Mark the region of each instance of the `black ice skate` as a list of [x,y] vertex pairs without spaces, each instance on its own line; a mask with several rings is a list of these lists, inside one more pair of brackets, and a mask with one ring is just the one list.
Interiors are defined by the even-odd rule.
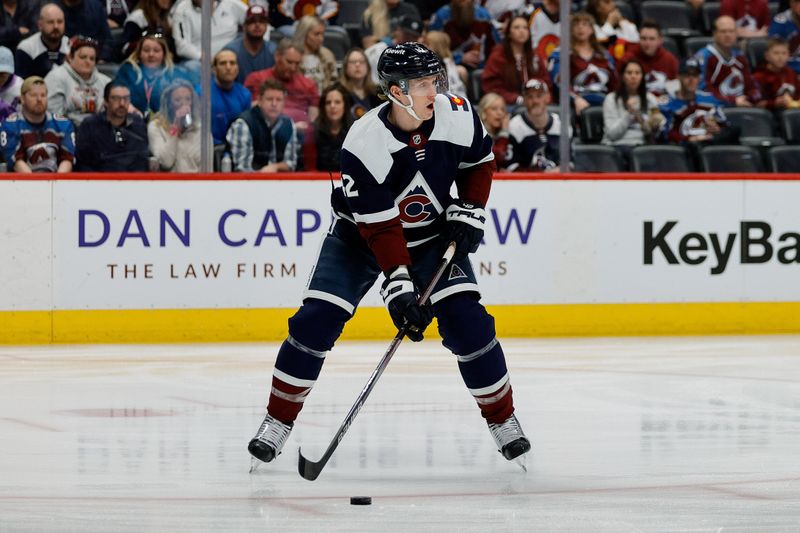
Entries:
[[[498,424],[489,423],[488,425],[491,433],[501,454],[509,461],[513,460],[530,451],[531,447],[530,442],[524,434],[515,415],[512,415],[502,423]],[[519,465],[525,470],[524,464]]]
[[[293,427],[293,424],[286,425],[267,414],[257,433],[249,443],[248,448],[249,453],[256,459],[262,462],[270,462],[280,453]],[[254,460],[251,465],[251,472],[255,469],[258,463]]]

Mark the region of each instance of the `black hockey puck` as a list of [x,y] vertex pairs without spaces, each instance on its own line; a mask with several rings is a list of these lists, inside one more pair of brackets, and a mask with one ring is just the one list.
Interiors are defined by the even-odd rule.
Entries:
[[353,505],[371,505],[372,502],[371,497],[365,497],[361,496],[363,497],[351,497],[350,500],[350,504]]

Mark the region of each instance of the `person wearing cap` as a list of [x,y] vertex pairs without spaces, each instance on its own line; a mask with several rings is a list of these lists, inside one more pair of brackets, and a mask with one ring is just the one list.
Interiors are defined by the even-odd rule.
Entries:
[[675,94],[670,94],[666,102],[659,106],[667,121],[666,126],[667,138],[670,142],[684,145],[697,157],[701,146],[708,144],[737,144],[739,129],[729,124],[722,109],[725,104],[710,93],[698,89],[702,72],[699,62],[694,58],[689,57],[680,64],[678,78],[680,84]]
[[46,4],[41,7],[38,23],[38,32],[20,42],[15,53],[16,72],[23,80],[33,75],[43,77],[53,68],[63,63],[69,51],[69,40],[65,34],[65,25],[64,14],[61,8],[54,4]]
[[501,42],[500,34],[495,27],[487,10],[479,5],[473,0],[452,0],[449,4],[436,11],[427,29],[445,31],[450,37],[455,62],[469,69],[482,68],[485,60],[495,44]]
[[[177,58],[181,60],[201,60],[201,0],[178,0],[173,9],[173,36],[175,41]],[[246,5],[238,0],[219,0],[212,2],[211,27],[211,52],[212,56],[238,35],[239,27],[244,23],[246,12]]]
[[85,172],[147,172],[149,163],[149,150],[147,130],[144,121],[138,113],[129,113],[130,98],[131,94],[129,88],[119,81],[113,81],[105,86],[103,95],[104,109],[86,118],[77,129],[76,153],[77,159],[75,170]]
[[384,50],[391,45],[407,42],[419,42],[424,28],[422,21],[410,15],[403,15],[397,20],[396,25],[392,27],[391,40],[388,44],[383,40],[380,40],[364,50],[365,54],[369,61],[374,83],[379,84],[377,69],[379,59]]
[[0,45],[0,122],[16,111],[20,100],[20,90],[23,80],[18,76],[14,74],[14,57],[12,52],[6,47]]
[[379,41],[383,41],[387,46],[392,44],[392,31],[398,24],[402,17],[407,17],[412,20],[422,21],[420,14],[416,6],[402,0],[371,0],[362,17],[360,31],[362,38],[362,46],[365,50]]
[[336,59],[330,49],[323,45],[326,23],[319,17],[315,15],[304,15],[297,23],[292,39],[295,45],[302,53],[300,72],[305,76],[315,82],[320,93],[335,80],[337,74]]
[[[515,115],[510,121],[508,127],[513,157],[513,161],[507,168],[511,171],[542,172],[555,172],[559,170],[560,160],[560,153],[559,148],[561,129],[561,121],[559,115],[549,112],[547,108],[551,101],[549,86],[543,79],[533,78],[526,82],[523,95],[526,112]],[[571,136],[572,130],[570,126],[569,131]]]
[[47,111],[47,98],[48,90],[43,78],[35,75],[25,79],[20,89],[21,107],[20,112],[11,116],[0,124],[0,149],[3,153],[8,168],[19,173],[46,172],[66,173],[72,170],[75,158],[74,129],[72,122],[63,117],[54,116]]
[[745,54],[736,47],[736,21],[730,16],[720,16],[714,22],[712,37],[713,41],[700,50],[693,56],[699,63],[702,73],[699,88],[712,93],[715,97],[730,106],[751,107],[761,99],[759,88],[752,78],[749,62]]
[[86,117],[97,112],[102,104],[104,87],[111,81],[109,77],[97,70],[96,65],[98,50],[98,43],[90,38],[82,36],[76,36],[71,39],[70,51],[64,64],[57,66],[46,75],[45,80],[49,90],[48,109],[51,113],[67,116],[77,128]]
[[532,47],[527,17],[520,15],[515,15],[509,20],[505,28],[503,41],[497,44],[492,50],[487,60],[481,76],[481,87],[484,93],[494,92],[502,96],[507,105],[511,106],[523,104],[522,90],[529,79],[536,78],[544,79],[547,74],[540,68],[541,64]]
[[254,72],[272,67],[275,63],[275,53],[277,45],[269,39],[267,31],[269,25],[268,12],[266,8],[258,4],[252,4],[247,10],[242,34],[224,46],[224,49],[232,50],[236,54],[239,67],[239,73],[236,81],[243,84],[248,75]]

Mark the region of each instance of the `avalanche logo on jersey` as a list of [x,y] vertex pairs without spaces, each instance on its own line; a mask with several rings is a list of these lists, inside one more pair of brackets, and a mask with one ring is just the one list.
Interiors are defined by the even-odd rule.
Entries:
[[739,70],[731,68],[730,72],[718,86],[721,94],[725,96],[737,96],[743,94],[744,82],[744,78],[742,72]]
[[459,266],[455,264],[452,264],[449,274],[448,281],[455,279],[463,278],[467,278],[467,276]]
[[652,70],[645,75],[645,79],[647,90],[653,93],[657,96],[659,96],[666,93],[666,84],[668,80],[668,77],[666,73],[656,70]]
[[401,221],[404,227],[417,227],[429,225],[443,212],[443,209],[420,172],[417,173],[406,188],[396,199],[396,203],[398,207]]
[[707,123],[712,117],[717,120],[713,108],[697,106],[694,111],[687,115],[680,123],[679,130],[680,134],[686,137],[707,135]]
[[577,92],[581,93],[586,92],[605,92],[610,79],[610,75],[608,71],[590,63],[582,72],[575,76],[573,84]]

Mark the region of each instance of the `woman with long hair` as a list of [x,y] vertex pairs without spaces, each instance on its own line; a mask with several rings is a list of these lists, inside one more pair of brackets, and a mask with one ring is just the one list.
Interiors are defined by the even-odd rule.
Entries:
[[145,31],[160,29],[173,55],[175,51],[174,42],[172,38],[172,29],[170,12],[175,0],[139,0],[137,5],[124,21],[123,32],[121,39],[120,58],[126,58],[135,50]]
[[305,15],[298,22],[292,40],[296,48],[302,52],[302,59],[300,67],[301,73],[315,82],[320,92],[336,78],[336,61],[332,52],[323,45],[326,22],[316,15]]
[[381,101],[377,95],[377,88],[372,80],[371,69],[368,59],[363,50],[359,48],[352,48],[345,55],[341,72],[338,81],[339,85],[347,92],[351,103],[349,111],[353,120],[358,119],[371,109],[380,105]]
[[500,94],[492,92],[487,92],[480,100],[478,104],[479,115],[483,124],[493,141],[492,149],[498,170],[504,170],[513,160],[513,155],[509,141],[509,133],[508,128],[510,119],[505,100]]
[[532,48],[531,43],[531,35],[526,16],[516,15],[509,20],[505,28],[503,41],[495,46],[486,62],[481,78],[481,85],[484,93],[493,92],[499,94],[509,106],[523,104],[522,91],[528,79],[544,77],[539,68],[539,59]]
[[[580,114],[586,107],[602,104],[606,95],[617,88],[617,77],[613,59],[605,49],[598,43],[594,30],[594,18],[586,12],[580,11],[571,15],[570,20],[571,37],[570,70],[570,93],[572,97],[576,113]],[[552,52],[550,66],[550,76],[554,85],[560,84],[559,73],[561,57],[561,48]],[[557,90],[552,92],[557,95]]]
[[169,49],[165,35],[159,29],[151,31],[147,30],[133,52],[120,67],[115,79],[123,82],[131,90],[131,103],[147,118],[150,113],[158,112],[161,102],[161,94],[165,87],[178,78],[188,78],[188,75],[174,65],[172,54]]
[[638,60],[631,59],[622,66],[622,79],[616,91],[610,93],[606,96],[603,105],[604,135],[602,143],[616,146],[624,157],[628,158],[633,146],[652,142],[666,122],[665,118],[659,110],[657,98],[651,93],[647,92],[643,66]]
[[70,38],[70,50],[63,64],[55,67],[45,76],[45,82],[48,88],[48,109],[51,113],[64,115],[71,120],[76,127],[87,117],[97,112],[102,105],[104,87],[110,82],[110,78],[97,70],[96,63],[99,47],[98,42],[91,38],[78,35]]
[[201,135],[199,117],[199,108],[197,96],[190,82],[178,79],[164,89],[159,110],[148,123],[148,139],[151,152],[158,162],[161,170],[173,172],[199,172],[201,153]]
[[[349,109],[351,105],[347,91],[337,83],[328,87],[322,91],[319,102],[320,113],[314,123],[313,147],[305,153],[305,158],[308,167],[315,163],[316,170],[327,171],[340,171],[340,154],[345,137],[353,122]],[[316,152],[314,156],[310,155],[314,151]]]

